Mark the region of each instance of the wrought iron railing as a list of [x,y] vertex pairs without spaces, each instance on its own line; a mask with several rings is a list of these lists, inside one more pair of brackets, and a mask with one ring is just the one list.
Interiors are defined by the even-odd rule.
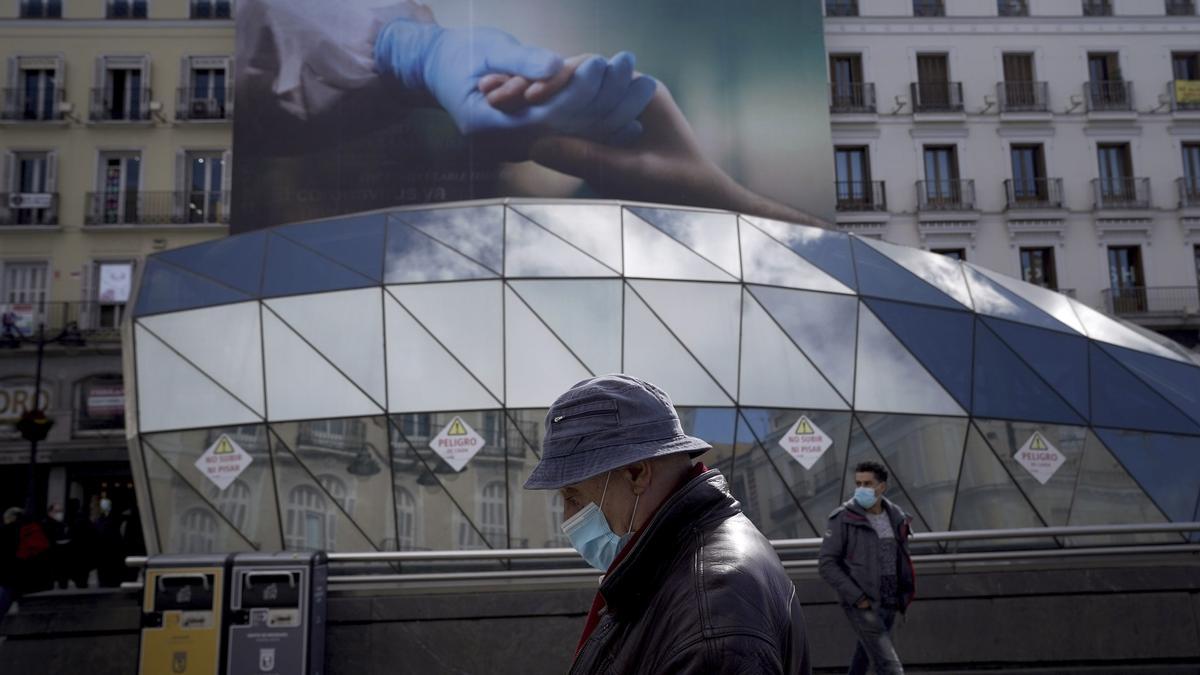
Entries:
[[836,195],[836,209],[840,212],[887,212],[886,193],[884,181],[837,181],[835,185]]
[[1118,80],[1110,80],[1108,81],[1090,81],[1084,84],[1084,91],[1088,104],[1089,110],[1102,112],[1107,111],[1133,111],[1133,82]]
[[65,92],[60,88],[38,87],[34,88],[3,88],[3,106],[0,110],[0,119],[7,121],[58,121],[64,118],[62,107]]
[[112,19],[127,19],[131,18],[142,19],[147,18],[147,0],[107,0],[107,18]]
[[836,114],[848,114],[861,113],[872,114],[876,112],[876,100],[874,83],[860,82],[833,82],[830,86],[830,112]]
[[858,0],[825,0],[825,6],[826,16],[833,17],[853,17],[859,15]]
[[930,112],[963,112],[962,82],[938,81],[931,82],[916,82],[910,84],[913,111],[917,113]]
[[1125,317],[1144,318],[1156,316],[1193,315],[1200,313],[1200,290],[1195,286],[1172,286],[1170,287],[1129,287],[1103,289],[1102,294],[1105,306],[1109,313]]
[[1179,204],[1180,208],[1200,208],[1200,176],[1195,176],[1191,177],[1183,177],[1176,179],[1179,196]]
[[148,86],[122,91],[115,91],[110,88],[91,88],[89,119],[94,122],[115,121],[148,121],[150,117],[151,90]]
[[84,221],[86,225],[196,224],[229,223],[230,192],[217,191],[151,192],[111,191],[107,192],[88,192],[86,198]]
[[913,17],[945,17],[945,5],[944,0],[913,0]]
[[73,325],[86,340],[111,341],[120,339],[120,327],[125,311],[125,303],[89,301],[85,302],[40,301],[23,303],[19,302],[0,303],[0,313],[11,313],[14,320],[12,329],[0,328],[0,343],[11,344],[15,333],[27,337],[35,336],[39,326],[44,326],[46,333],[51,336],[68,327]]
[[1008,209],[1058,209],[1063,207],[1063,191],[1061,178],[1023,178],[1005,180],[1004,184]]
[[1029,9],[1028,0],[997,0],[997,12],[999,16],[1006,17],[1024,17],[1029,16]]
[[927,180],[917,181],[916,185],[918,201],[918,211],[950,211],[971,210],[975,209],[975,192],[973,179],[945,179],[941,180]]
[[61,0],[21,0],[20,5],[20,18],[29,19],[61,18],[62,14],[62,4]]
[[233,87],[227,87],[214,92],[219,95],[198,92],[192,87],[178,88],[175,113],[176,119],[183,121],[210,120],[223,120],[232,118],[232,107]]
[[36,226],[43,225],[52,226],[58,224],[58,193],[0,193],[0,226]]
[[1082,15],[1088,17],[1100,17],[1113,15],[1113,9],[1111,0],[1082,0]]
[[1165,14],[1168,16],[1192,16],[1196,15],[1196,6],[1194,0],[1165,0]]
[[1006,81],[997,84],[997,98],[1001,112],[1047,112],[1049,108],[1048,82],[1022,81]]
[[1142,177],[1115,177],[1092,179],[1096,209],[1150,209],[1150,179]]
[[191,19],[229,19],[232,15],[232,0],[192,0],[191,5]]

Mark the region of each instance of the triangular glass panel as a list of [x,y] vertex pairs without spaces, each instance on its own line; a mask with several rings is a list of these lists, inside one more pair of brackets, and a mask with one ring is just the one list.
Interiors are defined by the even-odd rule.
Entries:
[[630,281],[629,284],[727,392],[736,392],[738,380],[738,350],[739,346],[741,286],[732,284],[718,284],[664,281]]
[[[950,530],[977,530],[1023,528],[1041,528],[1046,526],[975,426],[971,425],[968,431],[965,453],[958,481]],[[956,545],[959,549],[982,548],[1020,548],[1054,546],[1054,540],[1046,538],[1010,539],[963,542]]]
[[857,288],[853,262],[850,247],[850,237],[846,234],[815,227],[799,225],[759,217],[741,216],[744,231],[746,223],[761,230],[846,286],[852,289]]
[[976,311],[982,314],[993,316],[1021,323],[1033,325],[1052,330],[1076,334],[1073,330],[1048,314],[1003,286],[994,282],[971,267],[963,265],[962,270],[966,277]]
[[[1167,522],[1167,518],[1153,501],[1094,434],[1089,430],[1069,516],[1068,526],[1130,524],[1150,524]],[[1184,537],[1175,533],[1156,533],[1152,534],[1106,535],[1067,538],[1068,545],[1085,546],[1151,543],[1180,543]]]
[[740,278],[740,263],[738,255],[737,215],[729,213],[697,211],[679,208],[666,209],[629,206],[629,210],[719,267],[735,278]]
[[[707,468],[720,470],[727,480],[731,480],[735,470],[734,457],[736,438],[737,416],[735,408],[716,408],[676,407],[685,434],[701,438],[712,445],[712,449],[702,455],[702,461]],[[566,546],[571,546],[567,540]]]
[[486,278],[495,278],[498,274],[427,234],[393,217],[388,217],[387,242],[384,257],[384,279],[386,283],[401,283]]
[[327,220],[298,223],[274,228],[273,233],[295,241],[376,281],[383,281],[383,256],[387,215],[383,213],[374,213]]
[[954,399],[906,349],[865,305],[860,305],[855,395],[855,409],[861,411],[887,412],[954,416],[967,414]]
[[[845,477],[843,487],[843,502],[852,499],[855,488],[855,469],[858,464],[869,461],[877,463],[887,467],[887,463],[880,454],[858,419],[854,417],[851,424],[849,446],[845,470]],[[907,488],[899,478],[889,475],[887,492],[883,495],[913,517],[913,529],[925,532],[932,531],[921,512],[915,505],[907,492]],[[929,548],[937,548],[932,543]],[[914,551],[919,547],[914,546]]]
[[265,232],[251,232],[157,253],[154,258],[173,264],[252,296],[258,295],[267,236]]
[[670,393],[676,405],[709,406],[724,406],[732,404],[732,398],[723,391],[712,377],[702,369],[697,361],[654,315],[638,295],[627,287],[625,301],[624,353],[624,372],[632,373],[655,384]]
[[969,309],[973,308],[972,299],[960,263],[942,255],[909,247],[893,244],[877,239],[864,238],[858,241],[869,245],[920,278],[954,299],[963,306]]
[[978,273],[1033,305],[1079,334],[1086,335],[1083,325],[1071,305],[1069,298],[1055,291],[1019,280],[971,263],[964,263],[964,267]]
[[378,287],[274,299],[263,301],[267,306],[373,400],[382,409],[386,408],[386,373],[381,366],[384,362],[382,292]]
[[[181,477],[241,535],[259,549],[282,550],[270,458],[265,425],[238,426],[143,435],[143,442],[154,449],[160,458],[168,462]],[[224,435],[251,458],[241,472],[223,489],[201,473],[196,464],[200,457]]]
[[849,294],[853,294],[853,290],[824,272],[787,247],[752,225],[742,223],[740,230],[744,280],[747,282]]
[[375,281],[314,251],[283,237],[272,235],[268,241],[262,292],[264,297],[313,293],[376,285]]
[[971,405],[971,367],[974,317],[971,313],[874,299],[863,300],[874,313],[904,345],[955,398],[965,410]]
[[502,397],[504,388],[502,324],[502,286],[500,281],[471,281],[453,283],[391,286],[387,289],[425,328],[477,377],[498,400]]
[[505,275],[509,277],[593,277],[597,276],[610,277],[617,276],[616,272],[610,269],[593,257],[515,211],[510,209],[507,213],[505,225]]
[[980,321],[976,327],[974,357],[973,414],[982,417],[1029,420],[1052,423],[1084,425],[1087,421],[997,337],[987,325]]
[[747,286],[749,290],[801,350],[838,390],[847,401],[853,400],[855,362],[855,339],[858,311],[858,301],[855,297],[759,286]]
[[389,412],[471,409],[499,407],[500,402],[411,316],[389,293],[385,293],[385,319]]
[[1194,515],[1200,490],[1200,463],[1195,462],[1200,449],[1200,438],[1110,429],[1094,429],[1097,435],[1172,522],[1186,522]]
[[1101,346],[1107,352],[1149,384],[1160,394],[1165,397],[1196,422],[1200,422],[1200,367],[1162,358],[1142,352],[1114,346]]
[[[389,456],[386,451],[388,440],[388,425],[384,416],[358,418],[315,420],[270,425],[276,445],[282,441],[324,491],[323,497],[333,502],[324,510],[331,515],[335,504],[376,547],[383,550],[395,548],[395,511],[391,507],[392,493]],[[286,507],[283,513],[285,521],[290,510],[300,506],[289,501],[286,493],[280,491]],[[293,546],[298,533],[294,528],[291,534]]]
[[470,259],[484,266],[497,275],[503,271],[503,207],[498,205],[470,207],[447,208],[419,211],[399,211],[392,213],[392,217],[417,229]]
[[135,315],[140,316],[243,301],[252,297],[201,276],[159,261],[154,256],[147,260],[138,291]]
[[295,551],[373,551],[378,549],[345,513],[325,486],[307,470],[297,457],[278,437],[272,434],[271,443],[283,530],[285,549]]
[[900,415],[868,414],[859,414],[859,422],[885,460],[894,476],[888,481],[897,480],[904,486],[906,494],[916,505],[928,525],[935,531],[943,531],[949,528],[953,498],[953,488],[959,472],[968,421],[964,418],[952,418]]
[[[272,421],[377,414],[383,412],[382,405],[372,400],[271,310],[263,308],[263,333],[268,416]],[[313,392],[320,392],[321,396],[314,396]]]
[[253,301],[148,317],[138,320],[142,325],[175,350],[180,355],[214,380],[258,414],[263,415],[262,347],[259,318],[259,302]]
[[660,230],[652,226],[627,210],[624,220],[624,267],[626,277],[637,277],[692,280],[703,280],[731,282],[737,280],[712,262],[707,260]]
[[1123,326],[1173,353],[1175,359],[1190,365],[1200,366],[1200,351],[1189,349],[1165,335],[1127,320],[1115,317],[1111,317]]
[[526,281],[514,280],[508,284],[570,349],[581,359],[591,372],[598,374],[616,373],[621,371],[622,299],[622,282],[615,280],[576,280]]
[[574,384],[593,376],[577,356],[571,353],[563,344],[511,289],[506,289],[505,319],[506,371],[507,375],[505,401],[507,407],[520,408],[549,407],[555,399]]
[[979,430],[1045,522],[1052,526],[1063,526],[1067,524],[1079,469],[1085,450],[1087,427],[1050,425],[1042,423],[975,419]]
[[851,237],[851,243],[855,258],[860,294],[867,296],[873,296],[962,310],[963,306],[868,245],[857,237]]
[[143,442],[143,456],[145,460],[150,494],[153,503],[161,506],[152,510],[155,516],[158,537],[164,553],[223,553],[255,550],[254,546],[222,517],[216,509],[208,503],[158,456],[148,443]]
[[751,294],[747,293],[743,305],[742,325],[741,384],[738,400],[740,404],[753,406],[847,410],[848,404],[789,338]]
[[1089,345],[1091,380],[1091,419],[1092,425],[1174,433],[1195,434],[1200,433],[1200,427],[1094,343]]
[[1178,361],[1186,361],[1183,357],[1171,350],[1141,335],[1109,317],[1075,300],[1069,300],[1087,331],[1088,336],[1096,340],[1160,356]]
[[622,268],[621,215],[620,206],[600,204],[518,204],[511,207],[539,225],[556,234],[593,257],[619,274]]
[[[743,415],[738,415],[735,448],[735,473],[729,479],[730,492],[740,503],[743,511],[765,536],[774,539],[786,539],[818,536],[815,529],[801,508],[780,472],[779,460],[795,463],[790,457],[784,458],[775,457],[759,442],[751,428],[752,424],[765,424],[759,419],[770,414],[765,411],[753,411],[752,420]],[[784,470],[790,472],[790,466],[782,465]]]
[[184,360],[164,343],[139,324],[135,327],[139,431],[143,433],[166,430],[255,423],[263,421],[261,417],[206,375]]
[[1011,349],[1062,396],[1080,416],[1086,418],[1090,411],[1088,380],[1088,342],[1085,337],[1073,333],[1067,334],[990,318],[982,318],[983,323],[995,332],[1007,346]]

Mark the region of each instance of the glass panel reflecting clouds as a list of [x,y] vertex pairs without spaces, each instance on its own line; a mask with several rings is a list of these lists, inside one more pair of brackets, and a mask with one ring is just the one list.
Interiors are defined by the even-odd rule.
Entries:
[[952,309],[963,309],[962,305],[905,269],[898,264],[856,237],[851,237],[851,243],[855,258],[860,294],[944,307]]
[[740,278],[741,269],[738,254],[737,215],[729,213],[708,212],[680,209],[661,209],[630,206],[629,210],[721,268],[735,278]]
[[263,230],[166,251],[156,254],[155,258],[176,265],[252,296],[258,293],[267,235]]
[[[847,401],[853,400],[855,341],[858,311],[857,298],[821,293],[813,293],[766,287],[748,286],[750,292],[779,324],[793,341],[841,393]],[[754,345],[753,340],[747,340],[747,347]]]
[[854,265],[851,255],[849,237],[845,234],[820,228],[792,224],[759,217],[741,216],[742,223],[756,227],[835,278],[848,287],[857,288],[854,270]]
[[973,305],[960,264],[942,255],[909,247],[900,246],[879,240],[864,238],[859,240],[871,246],[956,300],[969,310]]
[[506,345],[506,368],[514,377],[508,379],[505,401],[509,407],[547,407],[573,384],[593,376],[578,357],[570,352],[563,344],[511,289],[507,289],[505,313]]
[[741,374],[739,400],[744,405],[784,405],[825,409],[848,409],[849,405],[771,318],[750,293],[746,293],[741,327],[744,341],[741,360]]
[[714,406],[732,405],[732,397],[721,389],[716,382],[704,371],[696,360],[651,312],[639,296],[626,287],[624,353],[624,372],[637,373],[639,377],[654,383],[670,393],[676,405]]
[[1074,333],[1071,329],[1008,289],[994,282],[970,266],[963,265],[962,270],[966,277],[976,311],[980,313],[1038,326],[1052,330]]
[[854,293],[851,289],[810,263],[787,247],[752,225],[744,223],[741,227],[741,247],[745,282],[827,291],[837,293]]
[[384,263],[384,280],[388,283],[453,280],[496,277],[498,273],[494,272],[450,247],[395,218],[389,218]]
[[948,530],[967,424],[966,419],[873,414],[860,414],[857,418],[898,481],[903,485],[908,496],[917,506],[928,525],[936,531]]
[[240,301],[250,299],[250,296],[201,276],[150,258],[143,273],[135,311],[137,316]]
[[576,247],[534,223],[519,213],[510,209],[507,214],[505,226],[505,274],[510,277],[533,276],[567,277],[572,276],[617,276],[616,272]]
[[503,207],[495,205],[477,207],[447,208],[422,211],[399,211],[391,213],[391,217],[413,227],[498,274],[502,271],[503,225]]
[[954,400],[900,343],[865,305],[860,305],[858,339],[858,365],[856,373],[855,408],[862,411],[899,412],[919,414],[966,415]]
[[870,309],[956,400],[964,409],[970,406],[972,346],[974,315],[969,313],[880,300],[871,298],[863,301]]
[[300,223],[275,228],[272,232],[303,244],[327,257],[351,268],[377,281],[382,281],[382,265],[387,214],[375,213],[336,219],[336,221],[319,221]]
[[632,280],[628,283],[691,352],[728,392],[736,392],[737,384],[741,286],[730,284],[710,284],[682,282]]
[[624,258],[626,275],[633,277],[704,280],[733,282],[737,279],[658,229],[649,224],[631,212],[626,210],[624,220]]
[[517,204],[511,208],[583,250],[613,270],[620,272],[622,268],[621,223],[621,210],[619,206],[600,204]]
[[623,283],[619,281],[562,280],[548,281],[525,281],[515,280],[508,284],[577,356],[596,374],[621,372],[622,296]]
[[1057,292],[1012,278],[970,263],[964,263],[964,266],[992,281],[1045,312],[1064,325],[1081,334],[1086,334],[1083,326],[1073,308],[1069,298]]
[[264,269],[261,294],[266,297],[361,287],[375,285],[376,281],[299,244],[281,236],[271,235],[268,240],[267,253]]
[[1074,300],[1067,299],[1086,328],[1088,335],[1093,339],[1153,354],[1178,361],[1186,360],[1174,351],[1161,346],[1157,341],[1150,340],[1109,317]]

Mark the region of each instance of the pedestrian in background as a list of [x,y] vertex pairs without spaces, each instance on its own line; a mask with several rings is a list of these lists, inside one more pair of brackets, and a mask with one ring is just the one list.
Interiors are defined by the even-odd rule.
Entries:
[[65,518],[69,541],[67,548],[67,569],[70,581],[79,589],[88,587],[91,573],[96,567],[95,563],[97,543],[93,523],[83,511],[80,500],[73,498],[68,500]]
[[50,546],[47,552],[47,571],[53,588],[68,588],[69,580],[69,551],[70,537],[65,518],[65,514],[60,503],[51,501],[46,508],[46,515],[42,522],[42,526]]
[[113,511],[112,500],[103,497],[100,501],[101,514],[95,525],[97,540],[97,554],[96,558],[99,583],[100,587],[119,587],[123,579],[125,568],[124,562],[125,554],[121,515]]
[[0,528],[0,622],[7,613],[18,595],[18,588],[17,559],[16,555],[18,538],[18,521],[23,510],[17,507],[12,507],[5,510]]

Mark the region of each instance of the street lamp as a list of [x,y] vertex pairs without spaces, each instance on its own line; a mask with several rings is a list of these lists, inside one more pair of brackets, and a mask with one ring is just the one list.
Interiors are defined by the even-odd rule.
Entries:
[[30,442],[30,453],[25,511],[28,516],[35,519],[40,511],[36,497],[36,464],[38,443],[46,438],[53,422],[39,406],[41,391],[42,371],[45,347],[49,344],[61,344],[71,346],[82,346],[86,344],[75,322],[71,322],[62,328],[56,336],[47,339],[44,323],[39,323],[36,337],[26,336],[16,330],[11,323],[6,322],[4,332],[0,339],[0,346],[16,349],[25,343],[36,344],[37,354],[33,403],[34,408],[25,412],[16,424],[17,429],[25,439]]

